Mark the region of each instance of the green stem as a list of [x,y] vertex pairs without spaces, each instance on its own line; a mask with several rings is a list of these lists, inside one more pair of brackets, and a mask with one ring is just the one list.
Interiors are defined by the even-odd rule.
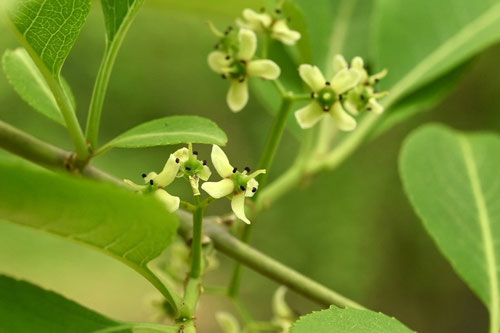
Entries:
[[[287,120],[294,100],[289,96],[283,97],[281,106],[270,133],[269,133],[259,165],[259,169],[266,169],[266,174],[260,175],[259,184],[261,187],[265,184],[280,142],[282,137]],[[228,292],[231,297],[236,297],[238,294],[242,272],[242,268],[240,264],[236,263],[233,270],[231,281],[228,288]],[[253,227],[253,223],[249,225],[245,225],[241,239],[243,242],[248,243],[251,237]],[[254,197],[254,200],[258,200],[258,191]]]
[[106,43],[106,49],[98,73],[95,83],[89,109],[86,131],[86,137],[93,149],[95,149],[98,143],[99,129],[103,105],[112,70],[118,53],[127,32],[140,7],[142,6],[143,1],[135,1],[132,8],[129,8],[127,14],[120,25],[119,29],[116,32]]

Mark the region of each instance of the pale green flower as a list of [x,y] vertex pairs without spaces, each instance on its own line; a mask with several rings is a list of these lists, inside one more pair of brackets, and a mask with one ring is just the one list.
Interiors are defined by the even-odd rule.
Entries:
[[189,182],[193,191],[193,195],[200,195],[199,188],[199,179],[207,181],[211,175],[211,172],[207,165],[206,159],[202,161],[198,160],[198,152],[193,150],[192,146],[193,145],[189,144],[188,148],[182,148],[178,150],[173,154],[179,161],[180,166],[178,170],[177,177],[182,177],[186,178]]
[[361,78],[361,74],[357,71],[352,69],[342,69],[335,74],[330,81],[326,81],[318,67],[305,64],[299,66],[299,73],[303,81],[312,89],[311,97],[313,101],[295,113],[296,118],[299,124],[303,128],[309,128],[313,126],[325,115],[330,115],[334,120],[336,125],[340,130],[349,131],[353,130],[356,126],[356,120],[345,111],[342,106],[342,94],[356,86]]
[[230,80],[230,87],[227,96],[227,104],[232,111],[237,112],[244,108],[248,101],[248,77],[258,77],[271,80],[278,78],[280,74],[280,69],[278,65],[272,61],[267,59],[253,59],[257,48],[257,38],[254,32],[248,29],[240,29],[238,36],[238,50],[234,56],[222,51],[217,50],[212,52],[208,55],[208,63],[212,70],[222,75],[222,77]]
[[[376,83],[387,75],[387,70],[385,69],[373,75],[369,75],[365,68],[363,59],[360,57],[356,57],[351,60],[350,68],[356,70],[362,75],[359,83],[356,87],[349,91],[343,103],[344,106],[347,111],[355,115],[359,114],[359,112],[365,109],[379,114],[383,112],[384,108],[377,100],[387,95],[387,92],[376,92],[374,88]],[[338,72],[342,70],[347,69],[349,65],[342,55],[335,55],[333,62],[333,66],[334,72]]]
[[[271,38],[278,40],[287,45],[293,45],[301,38],[301,34],[297,31],[292,30],[288,27],[287,20],[283,18],[274,17],[267,13],[258,13],[251,9],[246,8],[242,12],[243,19],[237,19],[238,26],[256,31],[269,31]],[[275,13],[280,14],[281,12],[278,8]]]
[[239,324],[236,318],[231,314],[227,312],[221,312],[223,311],[215,313],[215,317],[217,322],[222,329],[222,333],[240,333],[241,331]]
[[244,171],[240,172],[230,164],[226,155],[218,145],[213,145],[211,156],[212,162],[217,172],[223,179],[217,182],[206,182],[202,184],[201,188],[214,198],[221,198],[227,196],[231,198],[231,207],[236,217],[248,224],[250,223],[245,214],[245,197],[252,197],[258,189],[258,183],[254,178],[257,176],[266,172],[265,170],[258,170],[249,175],[250,168],[245,168]]

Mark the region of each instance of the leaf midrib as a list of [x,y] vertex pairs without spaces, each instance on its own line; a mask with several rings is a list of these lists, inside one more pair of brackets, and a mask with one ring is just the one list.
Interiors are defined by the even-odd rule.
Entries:
[[488,26],[500,18],[500,2],[488,8],[483,14],[465,26],[457,33],[451,37],[432,53],[431,53],[420,62],[405,76],[396,83],[390,90],[390,95],[384,99],[383,104],[387,107],[397,101],[402,95],[434,66],[461,47],[476,36],[479,32],[490,27]]
[[500,329],[499,314],[500,316],[500,301],[498,281],[497,270],[498,270],[492,233],[490,226],[491,222],[489,215],[478,172],[473,153],[472,148],[466,137],[462,135],[459,137],[459,141],[466,167],[467,175],[469,179],[478,212],[480,225],[484,248],[487,270],[489,278],[490,296],[490,332],[498,332]]
[[190,135],[207,138],[208,139],[212,139],[216,141],[220,141],[218,137],[194,131],[172,131],[174,132],[162,133],[148,133],[132,135],[128,135],[121,138],[119,137],[112,141],[109,145],[114,146],[118,144],[122,144],[130,140],[134,140],[138,139],[154,137],[164,137],[184,135]]

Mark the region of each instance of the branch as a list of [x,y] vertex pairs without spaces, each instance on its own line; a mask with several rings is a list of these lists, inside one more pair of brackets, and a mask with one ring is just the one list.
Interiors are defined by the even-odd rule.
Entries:
[[[239,261],[245,265],[303,295],[324,305],[336,304],[340,306],[346,306],[361,309],[365,308],[355,302],[331,290],[320,284],[243,243],[233,236],[223,227],[217,224],[213,218],[204,220],[206,233],[212,240],[216,248],[221,252]],[[30,161],[49,167],[68,171],[67,162],[73,154],[38,139],[0,120],[0,147]],[[125,186],[120,180],[90,165],[85,165],[82,170],[82,174],[88,177],[101,180],[109,181],[118,185]],[[192,226],[190,213],[179,211],[181,223],[179,233],[185,237],[191,234]]]

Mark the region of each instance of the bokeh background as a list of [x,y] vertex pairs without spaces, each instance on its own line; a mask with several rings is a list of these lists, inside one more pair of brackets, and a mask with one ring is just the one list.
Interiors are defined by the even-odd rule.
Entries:
[[[411,130],[426,122],[442,122],[462,130],[500,130],[500,73],[497,69],[500,47],[494,46],[473,60],[448,95],[427,112],[423,112],[366,144],[333,173],[322,173],[303,186],[287,194],[270,210],[260,216],[255,229],[253,245],[273,257],[370,308],[394,316],[418,332],[482,332],[487,330],[487,311],[441,255],[413,212],[403,192],[397,169],[397,158],[402,141]],[[141,122],[164,116],[179,114],[195,114],[213,119],[226,131],[230,140],[226,151],[236,165],[248,165],[255,168],[273,118],[252,95],[248,107],[238,114],[232,114],[224,103],[227,84],[207,68],[206,59],[215,42],[205,23],[208,19],[223,27],[231,22],[246,7],[260,8],[258,1],[148,0],[135,21],[121,49],[110,83],[102,121],[102,142]],[[156,294],[149,284],[129,268],[96,252],[50,235],[0,221],[0,272],[30,281],[56,291],[84,305],[117,319],[140,321],[151,320],[155,310],[149,304]],[[76,95],[78,116],[83,124],[104,43],[104,27],[99,5],[96,1],[78,41],[63,70]],[[0,102],[2,119],[36,136],[69,149],[71,145],[63,128],[32,111],[13,91],[4,76],[0,74]],[[95,164],[119,177],[139,180],[141,172],[159,169],[168,155],[175,147],[138,150],[116,150],[96,159]],[[246,269],[242,284],[242,298],[256,318],[267,321],[271,315],[271,296],[278,285]],[[225,299],[217,296],[203,296],[199,312],[200,332],[218,332],[213,315],[214,307],[235,311]],[[286,133],[271,177],[275,177],[291,163],[299,142],[294,135]],[[220,268],[207,277],[213,284],[224,285],[229,279],[233,262],[220,255]],[[319,307],[291,292],[288,297],[291,308],[302,314]],[[2,20],[0,28],[0,50],[17,47],[18,43]],[[210,213],[226,213],[230,202],[220,202],[211,209]],[[199,147],[200,153],[208,158],[209,147]],[[176,184],[178,191],[186,191],[185,187]]]

